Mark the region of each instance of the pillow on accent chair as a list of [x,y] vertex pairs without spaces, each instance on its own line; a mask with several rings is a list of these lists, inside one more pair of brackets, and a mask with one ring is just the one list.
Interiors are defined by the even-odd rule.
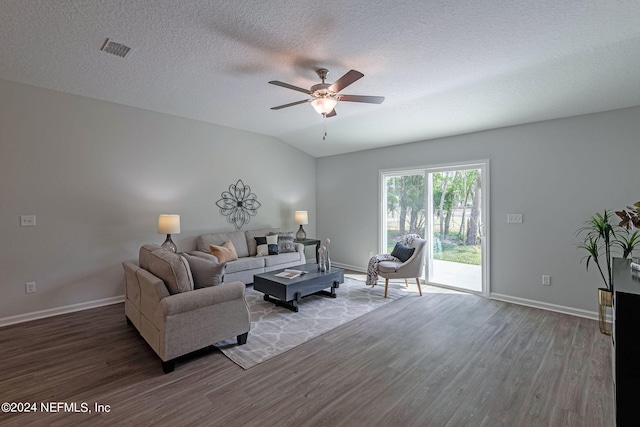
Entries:
[[391,254],[391,256],[395,257],[404,263],[414,254],[415,248],[404,245],[398,242],[395,246]]
[[226,263],[216,263],[212,261],[185,253],[180,254],[187,260],[191,269],[194,285],[194,289],[198,289],[222,284],[225,275]]
[[234,245],[231,241],[227,241],[221,246],[211,244],[210,247],[211,254],[217,257],[219,263],[225,263],[225,262],[237,260],[238,258]]
[[170,294],[174,295],[180,293],[190,291],[194,289],[194,283],[190,267],[187,260],[179,254],[162,249],[158,249],[150,253],[148,259],[148,271],[159,278],[163,280]]
[[254,237],[257,245],[257,256],[278,255],[278,234],[274,234],[269,236],[261,237]]
[[279,232],[281,233],[272,233],[269,235],[275,235],[277,234],[278,238],[277,245],[278,243],[278,253],[284,253],[295,252],[296,250],[294,242],[294,232]]

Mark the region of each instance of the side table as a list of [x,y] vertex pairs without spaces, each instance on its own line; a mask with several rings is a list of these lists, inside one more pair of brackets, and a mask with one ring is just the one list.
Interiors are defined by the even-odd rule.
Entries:
[[316,265],[319,261],[319,256],[318,251],[320,247],[321,243],[321,241],[317,239],[304,239],[300,240],[294,239],[294,243],[298,243],[302,244],[306,247],[307,246],[311,246],[315,245],[316,247],[315,251],[316,261]]

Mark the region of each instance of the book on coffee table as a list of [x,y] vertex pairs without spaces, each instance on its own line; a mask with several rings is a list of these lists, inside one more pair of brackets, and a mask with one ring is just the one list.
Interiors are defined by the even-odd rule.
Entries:
[[279,277],[292,279],[300,276],[306,273],[306,271],[297,270],[291,269],[285,269],[284,271],[276,274],[273,276]]

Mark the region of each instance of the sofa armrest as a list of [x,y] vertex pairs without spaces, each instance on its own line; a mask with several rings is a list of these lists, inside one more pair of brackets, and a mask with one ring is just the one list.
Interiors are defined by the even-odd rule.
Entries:
[[294,243],[296,250],[300,255],[300,258],[301,264],[306,264],[305,247],[302,243]]
[[233,282],[220,285],[195,290],[172,295],[162,299],[160,303],[164,317],[211,306],[225,302],[244,298],[246,286],[241,282]]
[[148,271],[141,268],[136,269],[136,275],[140,288],[140,313],[157,327],[162,324],[162,314],[159,308],[161,300],[170,296],[170,294],[164,282],[159,278],[152,274]]

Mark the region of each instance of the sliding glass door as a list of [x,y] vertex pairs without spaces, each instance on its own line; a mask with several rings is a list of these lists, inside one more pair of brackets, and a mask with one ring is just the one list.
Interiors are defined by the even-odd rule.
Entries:
[[478,168],[427,171],[431,192],[429,214],[431,219],[428,236],[432,243],[427,265],[428,282],[482,294],[483,223],[482,206],[482,171]]
[[383,252],[390,253],[401,236],[408,234],[418,234],[425,237],[426,218],[425,213],[425,178],[424,171],[403,171],[383,175],[384,210],[383,221],[382,246]]
[[486,223],[488,216],[488,161],[475,163],[382,172],[381,177],[382,194],[381,249],[388,254],[402,235],[410,233],[426,236],[428,243],[425,279],[428,283],[467,291],[488,296],[488,239]]

